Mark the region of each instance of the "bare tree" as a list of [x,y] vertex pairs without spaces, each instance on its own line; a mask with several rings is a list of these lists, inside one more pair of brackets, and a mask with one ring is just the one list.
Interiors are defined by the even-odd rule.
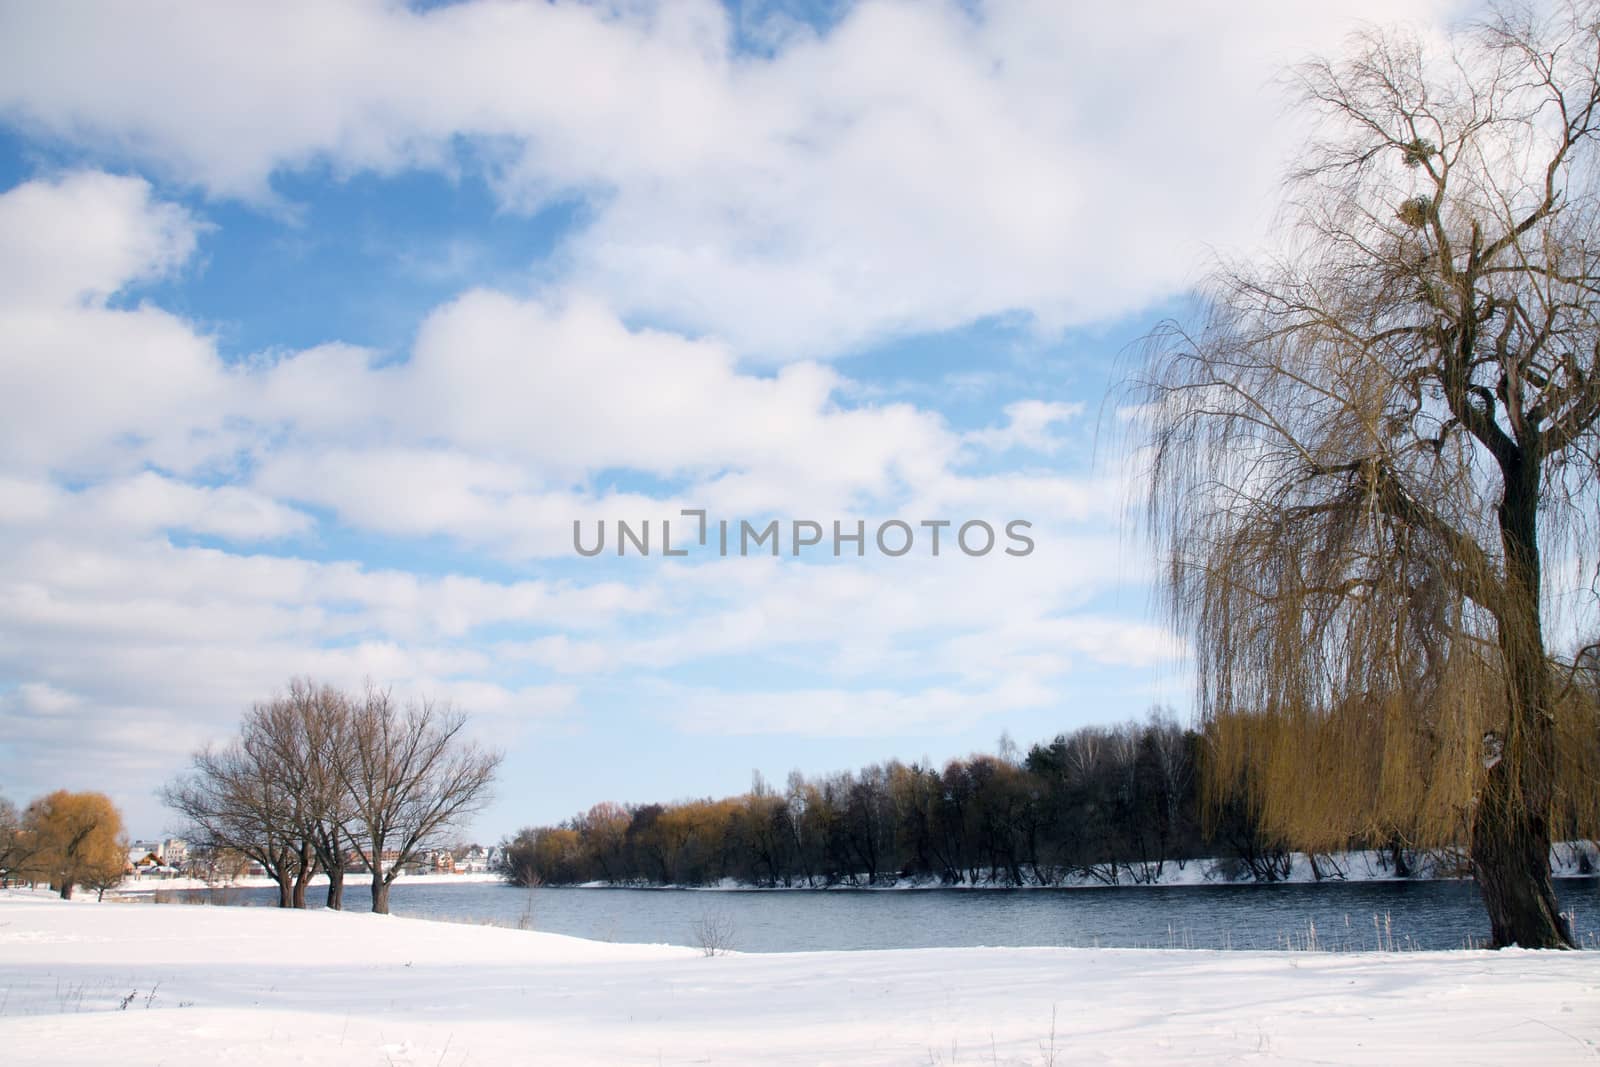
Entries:
[[304,907],[305,884],[314,868],[319,868],[329,876],[327,907],[341,909],[347,855],[353,845],[344,828],[352,816],[350,798],[337,772],[337,762],[348,739],[351,716],[350,700],[339,690],[304,679],[294,679],[284,694],[255,708],[246,716],[242,733],[269,752],[281,775],[282,786],[292,800],[290,817],[295,824],[308,861],[302,862],[294,891],[294,906]]
[[1151,707],[1148,727],[1143,733],[1155,794],[1157,831],[1163,860],[1169,857],[1176,839],[1182,836],[1184,829],[1183,821],[1184,801],[1191,793],[1194,775],[1194,763],[1188,734],[1177,722],[1171,708],[1159,705]]
[[1600,263],[1596,141],[1600,133],[1600,6],[1573,0],[1551,17],[1510,9],[1457,36],[1441,58],[1402,32],[1364,32],[1346,60],[1309,63],[1297,75],[1315,132],[1290,181],[1288,250],[1269,262],[1217,270],[1198,327],[1166,326],[1150,338],[1139,408],[1151,429],[1150,527],[1170,564],[1166,582],[1175,621],[1194,639],[1214,801],[1243,782],[1265,825],[1313,849],[1361,835],[1415,845],[1467,836],[1496,945],[1570,946],[1547,871],[1553,820],[1576,817],[1595,827],[1597,769],[1559,741],[1563,706],[1545,632],[1562,611],[1578,621],[1597,601],[1565,572],[1553,598],[1547,559],[1593,567],[1600,437]]
[[0,886],[6,885],[24,870],[34,851],[31,834],[24,827],[21,816],[13,803],[4,797],[0,797]]
[[736,937],[736,925],[732,917],[721,907],[703,909],[699,918],[691,923],[691,932],[694,943],[706,958],[732,953]]
[[246,873],[249,858],[229,848],[216,848],[197,841],[185,866],[186,873],[203,881],[214,896],[218,890],[230,889]]
[[300,902],[303,907],[305,868],[314,854],[301,830],[303,825],[296,799],[289,787],[291,776],[271,745],[258,736],[246,735],[219,749],[207,746],[192,757],[191,770],[162,789],[163,802],[183,816],[194,828],[187,834],[208,851],[235,851],[258,863],[279,887],[279,907],[287,908],[295,905],[295,882],[301,880]]
[[125,877],[124,863],[125,859],[118,857],[119,862],[106,862],[87,869],[80,880],[80,884],[85,888],[95,892],[97,901],[103,901],[105,892],[116,888],[121,885]]
[[346,831],[372,873],[372,911],[385,914],[389,909],[389,891],[395,877],[419,852],[488,800],[493,779],[502,757],[498,752],[484,750],[463,736],[467,716],[425,700],[399,710],[387,692],[369,686],[362,702],[352,708],[346,742],[339,748],[336,771],[350,802]]
[[500,756],[482,751],[459,736],[466,717],[425,703],[399,713],[386,693],[371,689],[360,703],[334,688],[298,678],[279,696],[253,707],[243,718],[238,739],[221,749],[207,748],[194,756],[191,771],[164,789],[165,802],[186,817],[209,852],[237,851],[260,864],[279,885],[280,906],[305,908],[308,883],[319,867],[329,875],[328,906],[341,908],[347,854],[360,854],[373,874],[374,911],[387,911],[388,888],[399,869],[458,820],[482,804]]

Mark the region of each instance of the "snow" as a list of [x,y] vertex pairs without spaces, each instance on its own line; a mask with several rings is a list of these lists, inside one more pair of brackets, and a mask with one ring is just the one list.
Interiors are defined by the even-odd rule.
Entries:
[[1058,949],[962,949],[705,956],[683,947],[605,944],[549,934],[355,913],[57,900],[23,892],[0,892],[0,1047],[51,1063],[424,1064],[440,1067],[492,1063],[950,1064],[1181,1063],[1236,1061],[1543,1063],[1592,1062],[1600,1052],[1600,956],[1591,953],[1481,952],[1350,954]]
[[[107,895],[122,896],[163,891],[245,888],[275,888],[277,883],[267,876],[244,876],[231,881],[213,884],[199,878],[184,876],[131,875]],[[456,874],[399,875],[394,883],[442,885],[497,883],[505,881],[503,874],[495,872],[465,872]],[[369,891],[371,876],[364,872],[347,873],[345,880],[345,894]],[[317,874],[310,879],[308,887],[325,890],[328,880],[325,874]]]

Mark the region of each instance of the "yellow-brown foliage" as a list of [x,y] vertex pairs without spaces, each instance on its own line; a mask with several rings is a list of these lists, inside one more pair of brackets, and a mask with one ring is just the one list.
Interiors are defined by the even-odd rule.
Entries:
[[120,813],[106,795],[95,792],[76,793],[58,790],[34,802],[25,814],[25,825],[33,839],[34,851],[29,864],[30,872],[40,879],[48,879],[64,899],[69,897],[78,884],[94,880],[110,880],[124,869],[127,860]]

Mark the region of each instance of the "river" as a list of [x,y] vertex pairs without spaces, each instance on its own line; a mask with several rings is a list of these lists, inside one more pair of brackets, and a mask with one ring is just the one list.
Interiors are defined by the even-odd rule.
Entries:
[[[1035,946],[1371,950],[1459,949],[1483,942],[1489,928],[1475,884],[1461,881],[1397,881],[1302,884],[1046,889],[784,890],[716,890],[575,888],[520,889],[493,883],[451,883],[442,878],[401,881],[392,890],[391,910],[396,915],[524,928],[619,942],[698,944],[709,931],[735,950],[755,952],[984,946]],[[1572,914],[1580,945],[1600,949],[1600,878],[1567,878],[1555,882],[1563,910]],[[228,890],[227,902],[257,906],[275,905],[275,889]],[[363,910],[370,898],[359,880],[346,888],[347,908]]]

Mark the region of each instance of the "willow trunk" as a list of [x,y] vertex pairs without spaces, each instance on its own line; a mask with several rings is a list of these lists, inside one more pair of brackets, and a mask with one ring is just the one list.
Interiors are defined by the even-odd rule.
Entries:
[[1492,947],[1571,948],[1575,944],[1555,897],[1549,868],[1556,743],[1540,608],[1541,568],[1537,538],[1538,504],[1538,464],[1524,460],[1504,466],[1505,493],[1498,513],[1506,568],[1505,597],[1499,618],[1499,644],[1505,670],[1507,716],[1503,732],[1485,738],[1486,781],[1473,815],[1471,853],[1475,875],[1490,919]]

